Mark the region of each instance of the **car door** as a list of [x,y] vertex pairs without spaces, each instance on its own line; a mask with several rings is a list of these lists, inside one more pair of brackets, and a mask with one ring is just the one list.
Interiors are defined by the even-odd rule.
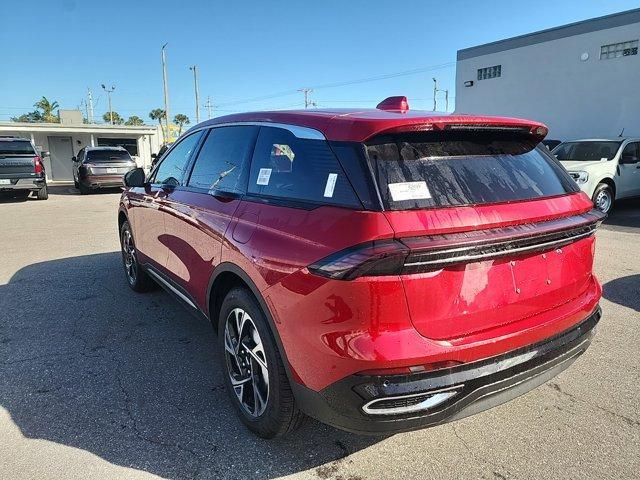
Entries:
[[84,159],[85,149],[86,148],[82,148],[78,153],[76,157],[73,158],[72,162],[72,167],[74,182],[77,182],[79,177],[78,172],[79,165],[81,165]]
[[631,142],[624,147],[619,160],[618,167],[618,172],[619,176],[617,184],[618,190],[616,197],[621,198],[636,196],[640,195],[640,142]]
[[167,256],[167,249],[165,233],[165,220],[164,215],[167,208],[165,202],[167,195],[182,184],[187,167],[193,153],[197,148],[203,132],[198,131],[179,140],[165,155],[151,174],[148,181],[144,187],[131,190],[132,210],[131,215],[134,237],[140,260],[164,272]]
[[166,207],[164,244],[167,248],[166,268],[171,280],[184,291],[196,305],[206,312],[206,295],[212,270],[220,263],[223,238],[246,189],[250,160],[258,130],[256,126],[229,126],[211,128],[205,134],[199,150],[192,163],[190,174],[183,184],[170,191],[164,200]]

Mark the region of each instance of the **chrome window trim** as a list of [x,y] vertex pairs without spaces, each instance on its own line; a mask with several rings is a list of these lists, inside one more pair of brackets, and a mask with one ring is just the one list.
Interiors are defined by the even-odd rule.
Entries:
[[298,138],[302,139],[319,140],[327,140],[324,134],[318,130],[312,128],[289,124],[271,122],[261,121],[239,121],[237,122],[229,122],[203,125],[203,126],[192,129],[184,133],[194,133],[200,130],[233,126],[261,126],[285,129]]

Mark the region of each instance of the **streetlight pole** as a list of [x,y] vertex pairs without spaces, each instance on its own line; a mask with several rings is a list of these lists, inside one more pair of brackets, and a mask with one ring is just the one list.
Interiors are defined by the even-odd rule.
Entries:
[[115,90],[115,86],[112,86],[109,90],[103,83],[102,85],[101,85],[103,89],[104,89],[107,94],[108,98],[108,106],[109,110],[110,124],[112,125],[114,124],[113,117],[113,113],[111,99],[111,93]]
[[161,49],[161,53],[163,73],[163,82],[165,115],[166,131],[167,138],[165,140],[166,143],[170,134],[169,129],[169,116],[170,118],[169,109],[169,103],[168,84],[166,62],[166,56],[165,49],[168,44],[166,42]]
[[433,111],[435,112],[437,108],[436,98],[437,90],[437,82],[436,78],[432,78],[432,79],[434,83],[433,92]]
[[199,96],[199,92],[197,72],[197,66],[193,65],[195,66],[189,67],[193,72],[194,78],[195,100],[195,107],[196,123],[200,123],[200,111]]

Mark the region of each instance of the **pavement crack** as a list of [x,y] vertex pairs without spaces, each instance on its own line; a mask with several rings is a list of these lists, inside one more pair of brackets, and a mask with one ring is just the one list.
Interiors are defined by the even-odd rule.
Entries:
[[602,406],[595,404],[568,392],[564,391],[558,383],[552,382],[547,385],[559,394],[568,398],[573,402],[583,404],[606,413],[622,421],[631,427],[635,428],[640,427],[640,421],[614,411]]
[[129,393],[122,380],[120,371],[116,371],[116,379],[120,390],[124,398],[126,415],[130,422],[135,437],[144,442],[161,447],[166,448],[173,449],[184,452],[192,456],[195,460],[196,466],[191,476],[195,480],[199,475],[204,462],[203,456],[196,451],[177,442],[166,441],[156,437],[148,435],[139,427],[138,422],[133,411],[133,401]]
[[504,466],[492,461],[487,458],[483,458],[473,451],[471,447],[467,441],[460,435],[455,424],[452,424],[452,427],[454,434],[460,441],[471,456],[477,461],[489,466],[493,467],[492,471],[494,478],[499,479],[505,480],[509,478],[515,478],[508,469]]

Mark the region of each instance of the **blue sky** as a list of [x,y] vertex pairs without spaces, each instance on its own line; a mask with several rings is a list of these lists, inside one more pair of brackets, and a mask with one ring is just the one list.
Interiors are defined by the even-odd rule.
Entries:
[[[302,94],[295,89],[316,86],[311,98],[321,107],[373,106],[388,95],[408,95],[412,108],[432,108],[432,76],[437,77],[441,88],[450,88],[450,111],[453,106],[456,50],[550,27],[639,7],[639,1],[615,0],[557,0],[515,1],[499,0],[399,1],[352,0],[332,1],[175,1],[1,0],[3,13],[0,19],[0,43],[3,47],[0,74],[0,122],[33,109],[32,104],[43,95],[60,103],[61,108],[77,108],[91,87],[97,116],[107,111],[107,99],[99,84],[116,85],[112,107],[124,117],[135,114],[148,121],[148,111],[163,104],[160,50],[162,43],[168,42],[170,114],[183,113],[194,119],[193,77],[189,65],[199,65],[201,105],[211,95],[215,115],[236,111],[302,107]],[[413,70],[417,73],[348,85],[332,85]],[[444,98],[440,100],[438,109],[444,109]],[[206,119],[206,109],[201,107],[201,116]]]

